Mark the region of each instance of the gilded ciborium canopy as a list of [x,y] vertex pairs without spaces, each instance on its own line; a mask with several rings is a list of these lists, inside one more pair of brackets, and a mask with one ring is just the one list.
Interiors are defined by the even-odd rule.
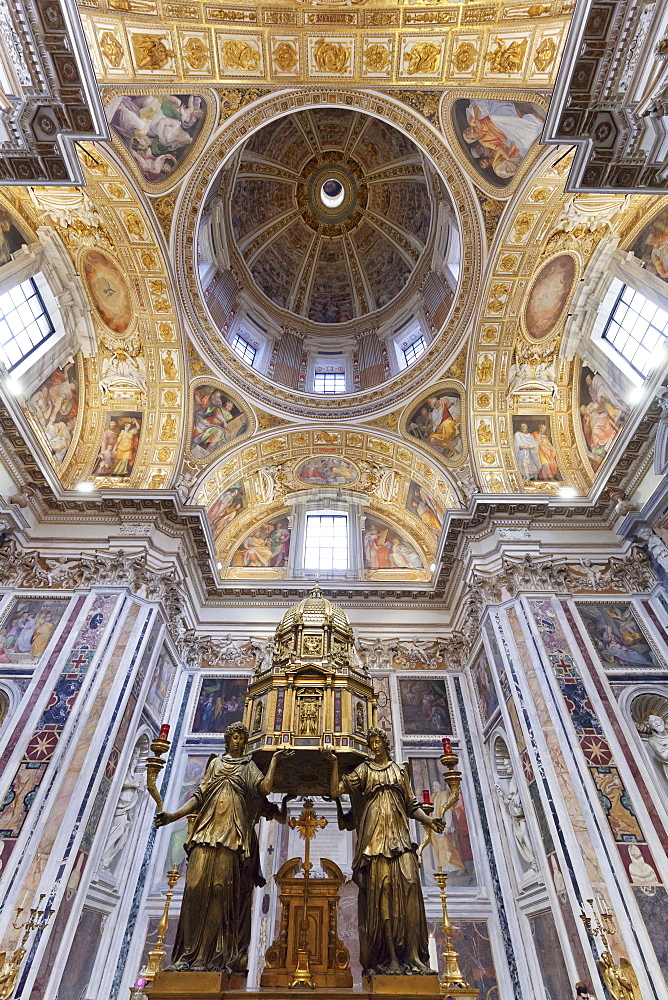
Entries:
[[250,734],[249,749],[260,767],[266,771],[273,751],[279,746],[290,746],[296,753],[279,766],[274,784],[274,791],[304,795],[329,794],[329,766],[320,753],[321,747],[336,748],[343,771],[352,770],[366,755],[366,733],[375,723],[375,703],[371,682],[363,668],[355,665],[353,632],[345,612],[326,598],[317,585],[310,595],[286,612],[275,633],[271,666],[256,674],[249,685],[244,720]]

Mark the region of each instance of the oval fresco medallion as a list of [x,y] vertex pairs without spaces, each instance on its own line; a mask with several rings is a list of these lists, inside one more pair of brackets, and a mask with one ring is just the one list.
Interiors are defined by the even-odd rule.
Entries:
[[572,289],[575,277],[575,259],[569,254],[563,254],[549,261],[541,270],[533,285],[525,307],[525,321],[528,334],[535,340],[543,339],[551,333],[560,319]]
[[358,479],[358,471],[350,462],[338,456],[319,456],[308,459],[300,465],[296,472],[296,478],[307,485],[328,487],[350,485]]
[[132,321],[133,313],[130,289],[116,262],[100,251],[92,250],[85,254],[82,263],[87,286],[92,303],[103,322],[112,330],[118,333],[124,333]]

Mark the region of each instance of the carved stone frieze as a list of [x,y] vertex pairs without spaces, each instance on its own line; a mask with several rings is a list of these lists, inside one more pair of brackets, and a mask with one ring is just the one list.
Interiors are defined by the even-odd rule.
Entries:
[[502,572],[494,576],[474,575],[474,585],[488,602],[496,602],[514,597],[522,591],[539,591],[544,590],[574,593],[644,593],[656,586],[657,578],[646,555],[638,546],[632,546],[625,557],[612,557],[602,562],[589,559],[581,559],[576,562],[561,561],[552,557],[542,560],[535,560],[529,553],[517,563],[504,556]]

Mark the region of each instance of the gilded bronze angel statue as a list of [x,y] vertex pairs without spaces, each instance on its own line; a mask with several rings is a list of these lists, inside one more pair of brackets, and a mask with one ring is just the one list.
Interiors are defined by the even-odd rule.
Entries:
[[392,760],[388,736],[382,729],[373,728],[368,731],[367,743],[371,756],[349,774],[340,777],[336,753],[330,749],[322,749],[323,755],[332,762],[330,793],[334,800],[347,793],[351,796],[353,825],[357,832],[357,849],[353,863],[353,879],[358,887],[358,915],[361,963],[365,974],[398,975],[434,974],[429,965],[428,934],[416,846],[411,837],[409,819],[414,819],[438,833],[443,833],[443,820],[429,817],[423,810],[415,797],[409,781],[407,767]]

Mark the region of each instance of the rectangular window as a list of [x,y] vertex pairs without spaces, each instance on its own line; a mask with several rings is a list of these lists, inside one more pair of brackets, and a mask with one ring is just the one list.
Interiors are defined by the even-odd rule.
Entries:
[[348,534],[347,513],[323,512],[307,514],[306,521],[304,561],[304,568],[312,570],[346,570],[348,566]]
[[55,330],[34,279],[30,278],[0,295],[0,358],[10,372],[14,369],[46,340],[54,334]]
[[403,350],[404,360],[404,367],[408,367],[414,363],[420,355],[424,353],[426,349],[426,342],[423,336],[421,336]]
[[345,373],[316,372],[314,376],[314,391],[317,393],[328,394],[345,393],[346,389],[346,384]]
[[657,353],[665,348],[668,331],[668,313],[655,305],[645,296],[627,285],[623,285],[611,313],[602,335],[636,372],[645,376],[657,365]]
[[232,343],[232,348],[239,357],[246,362],[249,366],[253,366],[256,355],[256,349],[246,340],[237,333]]

